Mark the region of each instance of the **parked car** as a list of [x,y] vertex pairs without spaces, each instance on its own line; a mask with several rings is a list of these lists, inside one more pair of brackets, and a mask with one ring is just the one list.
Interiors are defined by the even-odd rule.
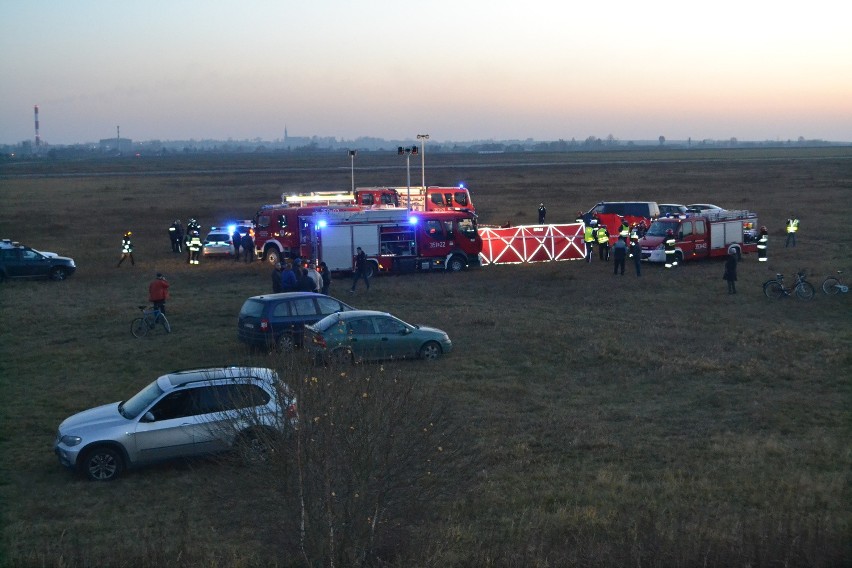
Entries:
[[244,303],[238,316],[238,339],[249,345],[268,349],[275,348],[285,352],[290,351],[301,345],[305,325],[315,323],[329,314],[356,309],[339,300],[322,294],[310,292],[286,292],[250,297]]
[[452,350],[452,343],[447,333],[437,328],[409,324],[388,313],[366,310],[355,310],[329,315],[316,323],[305,327],[305,347],[317,361],[359,361],[417,357],[429,360],[435,359]]
[[203,242],[202,255],[206,257],[232,257],[234,252],[231,240],[231,235],[225,227],[213,227]]
[[192,457],[226,451],[236,447],[261,452],[269,436],[278,435],[295,420],[295,401],[273,370],[260,368],[224,367],[175,372],[161,376],[129,399],[96,407],[71,416],[60,424],[53,448],[62,465],[77,470],[92,480],[107,481],[118,477],[125,469],[163,460]]
[[725,211],[725,209],[716,205],[710,204],[702,204],[691,204],[687,205],[688,211],[692,213],[712,213],[716,212]]
[[688,211],[687,206],[680,204],[659,204],[660,216],[664,216],[668,215],[674,217],[685,215]]
[[76,265],[73,259],[66,257],[59,256],[55,253],[39,251],[5,238],[0,243],[0,281],[8,279],[30,279],[47,278],[57,281],[61,281],[72,275],[76,269]]

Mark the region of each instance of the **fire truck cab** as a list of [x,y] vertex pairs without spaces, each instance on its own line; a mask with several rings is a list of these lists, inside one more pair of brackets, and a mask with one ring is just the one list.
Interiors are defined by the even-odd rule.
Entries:
[[310,216],[314,211],[361,211],[360,207],[353,205],[330,206],[326,205],[312,205],[301,207],[293,206],[285,202],[280,204],[263,205],[254,218],[254,240],[256,257],[267,261],[272,264],[279,262],[283,259],[301,256],[303,247],[309,250],[311,227],[303,225],[303,219]]
[[675,256],[678,262],[727,255],[729,248],[733,247],[739,257],[745,253],[757,252],[757,215],[749,211],[723,211],[698,215],[688,214],[675,217],[661,217],[654,221],[640,242],[642,249],[642,260],[652,262],[665,262],[664,242],[670,229],[676,239],[675,248]]

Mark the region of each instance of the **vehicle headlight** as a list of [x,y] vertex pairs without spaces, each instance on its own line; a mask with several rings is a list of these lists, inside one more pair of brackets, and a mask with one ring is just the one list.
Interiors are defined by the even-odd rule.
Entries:
[[82,437],[69,435],[65,435],[61,437],[60,442],[65,445],[71,447],[75,446],[81,443]]

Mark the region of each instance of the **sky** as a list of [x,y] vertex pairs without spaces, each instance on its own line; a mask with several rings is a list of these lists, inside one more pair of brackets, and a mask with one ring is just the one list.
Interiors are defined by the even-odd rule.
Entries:
[[710,2],[655,0],[636,1],[448,0],[391,1],[381,0],[161,0],[0,0],[0,144],[34,140],[34,104],[39,106],[40,138],[48,144],[70,144],[120,136],[136,140],[276,140],[288,136],[408,139],[427,133],[433,141],[615,138],[619,140],[729,140],[794,140],[798,138],[852,142],[852,2],[837,0],[717,0]]

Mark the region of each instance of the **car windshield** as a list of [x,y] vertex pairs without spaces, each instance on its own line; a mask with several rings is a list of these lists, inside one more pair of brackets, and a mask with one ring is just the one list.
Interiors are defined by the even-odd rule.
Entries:
[[207,237],[207,242],[226,242],[230,241],[230,236],[224,233],[210,233]]
[[263,302],[250,299],[243,304],[240,313],[240,317],[259,317],[262,315],[265,304]]
[[327,316],[323,318],[311,326],[315,329],[321,332],[325,332],[339,321],[340,317],[339,313],[335,313]]
[[154,401],[162,395],[164,391],[160,388],[156,381],[154,381],[128,400],[120,404],[118,408],[119,413],[124,417],[128,419],[134,419],[153,403]]
[[662,237],[666,236],[666,231],[670,229],[674,230],[677,226],[677,223],[655,221],[651,225],[647,232],[646,232],[645,236],[656,237]]

